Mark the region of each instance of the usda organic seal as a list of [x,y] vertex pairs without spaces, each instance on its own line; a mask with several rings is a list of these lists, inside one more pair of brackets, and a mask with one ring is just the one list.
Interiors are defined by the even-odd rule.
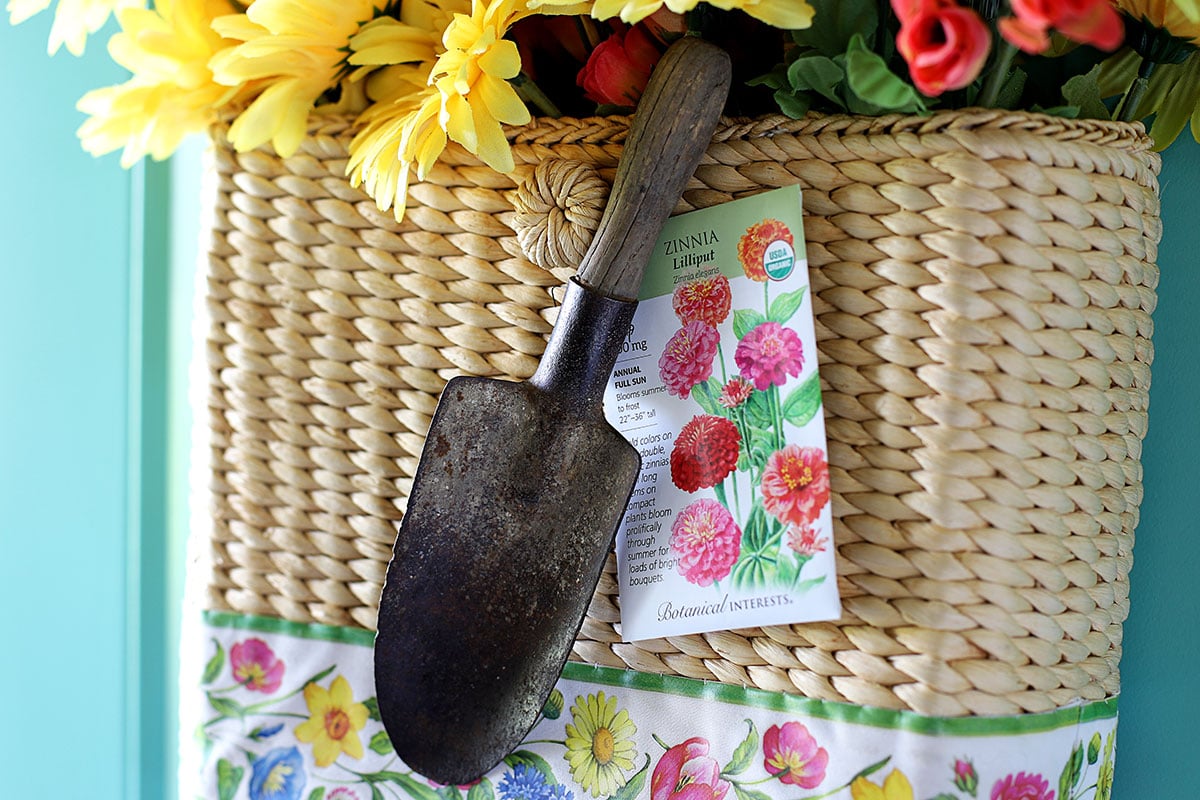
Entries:
[[773,242],[767,247],[763,258],[763,266],[768,277],[772,280],[777,281],[784,280],[792,273],[795,263],[795,257],[792,245],[785,240],[780,239]]

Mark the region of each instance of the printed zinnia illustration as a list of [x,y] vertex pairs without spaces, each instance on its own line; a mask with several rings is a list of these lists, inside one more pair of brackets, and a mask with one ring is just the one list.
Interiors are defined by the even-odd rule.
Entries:
[[766,282],[768,278],[765,266],[765,258],[767,247],[777,241],[783,241],[794,247],[794,237],[786,225],[779,220],[767,219],[750,226],[739,240],[737,248],[740,263],[747,277],[758,282]]
[[713,363],[721,336],[715,328],[699,321],[687,323],[673,335],[666,345],[658,363],[661,377],[669,393],[682,399],[686,399],[694,386],[708,379],[712,375]]
[[772,386],[782,386],[790,376],[797,376],[801,373],[804,362],[802,341],[796,332],[775,322],[768,321],[760,324],[745,335],[736,348],[734,360],[744,378],[753,383],[756,389],[763,391]]
[[675,441],[670,457],[670,470],[673,483],[683,491],[693,492],[714,486],[724,480],[736,467],[739,453],[740,435],[735,424],[728,419],[710,415],[699,415],[686,423]]
[[822,449],[791,444],[775,452],[769,457],[762,476],[761,489],[765,510],[785,524],[804,526],[816,520],[821,510],[830,501],[830,476],[825,456]]
[[811,525],[794,525],[789,528],[787,536],[787,543],[789,548],[798,555],[804,557],[811,557],[817,553],[825,551],[828,543],[828,537],[819,537],[817,529]]
[[724,385],[717,401],[722,407],[730,409],[736,408],[747,400],[753,390],[753,385],[740,376],[735,376]]
[[668,749],[655,766],[651,779],[651,800],[724,800],[732,785],[720,777],[721,768],[718,762],[709,755],[709,742],[703,738],[694,737]]
[[770,774],[778,776],[782,783],[795,785],[807,789],[816,788],[824,779],[829,757],[825,748],[819,747],[815,739],[804,725],[798,722],[787,722],[781,726],[773,725],[763,734],[764,767]]
[[678,556],[677,570],[687,581],[699,586],[708,586],[728,576],[740,553],[741,531],[727,508],[716,500],[705,498],[692,502],[676,518],[671,528],[670,550]]
[[270,694],[278,689],[283,677],[285,666],[282,660],[277,659],[272,649],[262,640],[255,637],[232,645],[230,652],[230,666],[235,680],[249,690]]
[[716,275],[711,277],[682,283],[675,288],[672,298],[672,306],[681,323],[686,324],[693,321],[699,321],[715,327],[725,321],[730,312],[732,300],[731,287],[728,279],[723,275]]

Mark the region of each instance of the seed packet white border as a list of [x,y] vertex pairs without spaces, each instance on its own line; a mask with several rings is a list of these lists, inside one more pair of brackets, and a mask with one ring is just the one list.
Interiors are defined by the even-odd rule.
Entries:
[[605,395],[606,417],[642,453],[642,469],[616,538],[623,641],[747,627],[835,619],[841,616],[833,544],[828,455],[817,370],[817,353],[803,237],[800,188],[792,186],[675,217],[665,227],[650,262],[633,324]]

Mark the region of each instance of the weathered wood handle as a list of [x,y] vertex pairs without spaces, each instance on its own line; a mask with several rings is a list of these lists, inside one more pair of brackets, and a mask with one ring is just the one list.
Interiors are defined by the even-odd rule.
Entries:
[[637,108],[603,217],[576,276],[588,288],[603,295],[626,300],[636,300],[647,263],[662,227],[709,144],[725,102],[731,79],[729,56],[722,48],[690,35],[672,44],[657,64]]

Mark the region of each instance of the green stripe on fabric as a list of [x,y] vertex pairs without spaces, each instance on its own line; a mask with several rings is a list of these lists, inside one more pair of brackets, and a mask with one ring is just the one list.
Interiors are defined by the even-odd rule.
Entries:
[[[564,679],[606,686],[619,687],[803,715],[833,721],[939,736],[996,736],[1040,733],[1117,717],[1118,697],[1049,712],[999,717],[931,717],[912,712],[860,706],[689,678],[568,662],[562,672]],[[291,622],[275,618],[206,610],[204,620],[210,626],[290,635],[295,637],[369,647],[373,647],[374,633],[363,629]]]

